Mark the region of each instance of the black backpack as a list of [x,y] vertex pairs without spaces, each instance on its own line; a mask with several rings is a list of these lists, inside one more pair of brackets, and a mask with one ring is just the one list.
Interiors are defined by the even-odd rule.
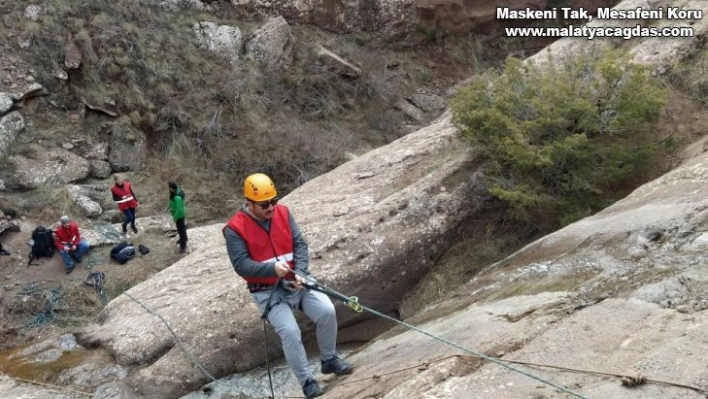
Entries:
[[43,226],[37,226],[32,234],[33,245],[28,256],[28,267],[33,260],[42,257],[52,257],[55,249],[54,238],[53,232]]
[[110,257],[116,261],[120,264],[124,264],[137,255],[133,244],[126,241],[122,241],[111,249],[110,253]]

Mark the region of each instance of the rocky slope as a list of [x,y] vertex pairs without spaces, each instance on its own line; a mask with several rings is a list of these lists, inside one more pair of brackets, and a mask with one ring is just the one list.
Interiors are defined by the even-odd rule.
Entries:
[[[704,333],[708,301],[706,260],[708,153],[703,152],[604,211],[540,239],[475,276],[448,299],[407,320],[435,337],[400,327],[376,339],[348,358],[358,369],[344,380],[329,380],[326,397],[523,398],[597,397],[620,398],[701,398],[708,394],[708,365],[703,354],[708,346]],[[362,303],[385,313],[395,312],[397,299],[449,245],[449,236],[483,209],[485,197],[479,194],[474,178],[474,154],[459,143],[447,114],[430,126],[365,155],[311,181],[284,198],[300,221],[307,238],[312,242],[313,270],[328,286],[359,297]],[[216,377],[262,365],[258,316],[228,265],[219,233],[221,225],[206,226],[196,237],[196,251],[152,279],[126,292],[161,315],[200,364]],[[124,294],[109,305],[94,325],[83,330],[78,343],[101,346],[92,353],[110,352],[116,361],[100,364],[128,371],[125,378],[118,374],[105,377],[106,384],[98,388],[99,397],[176,397],[211,379],[200,373],[161,320]],[[635,57],[661,71],[702,45],[699,37],[657,41],[632,39]],[[627,0],[621,7],[678,5],[708,12],[708,4],[701,1]],[[591,44],[585,40],[562,41],[553,47],[554,54]],[[632,388],[620,384],[619,377],[640,374],[649,379]],[[339,314],[343,325],[365,320],[340,305]],[[361,323],[352,326],[364,340],[375,329]],[[317,195],[326,186],[335,200],[324,204]],[[499,365],[507,360],[514,369],[526,369],[534,378]],[[708,28],[704,19],[693,26],[702,35]],[[481,353],[495,358],[493,363],[475,359]],[[283,387],[289,396],[301,394],[296,387]],[[671,49],[668,57],[660,49]]]

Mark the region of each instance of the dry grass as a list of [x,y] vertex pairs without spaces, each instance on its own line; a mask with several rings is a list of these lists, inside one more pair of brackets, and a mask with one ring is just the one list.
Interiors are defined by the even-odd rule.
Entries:
[[686,92],[695,100],[701,102],[704,107],[708,104],[708,49],[702,49],[687,62],[676,65],[670,73],[670,80],[680,89]]
[[[456,50],[458,62],[478,67],[482,58],[469,55],[485,49],[449,39],[428,49],[424,46],[388,47],[369,34],[332,36],[310,26],[291,26],[296,41],[293,65],[281,72],[268,72],[245,58],[236,68],[226,60],[200,48],[190,26],[195,20],[234,25],[227,9],[210,14],[189,9],[173,12],[141,2],[97,0],[86,4],[73,0],[35,2],[46,10],[37,24],[24,17],[25,4],[1,2],[3,24],[15,35],[12,40],[29,41],[26,58],[32,60],[37,79],[49,89],[53,101],[68,112],[79,113],[82,99],[98,106],[111,99],[122,118],[111,120],[90,111],[76,126],[51,117],[54,110],[42,102],[35,118],[35,137],[54,141],[72,135],[101,138],[105,123],[128,123],[144,131],[148,139],[150,164],[145,172],[128,176],[135,180],[145,215],[164,211],[166,192],[164,182],[171,179],[183,184],[187,192],[192,221],[223,218],[225,201],[238,194],[236,183],[252,172],[271,173],[283,194],[344,162],[346,153],[381,146],[410,131],[401,128],[408,118],[392,106],[392,102],[427,85],[434,92],[443,92],[467,67],[456,68],[453,74],[444,75],[451,62],[432,70],[426,60],[429,55],[450,59],[445,54]],[[363,67],[364,74],[358,79],[343,78],[331,73],[312,72],[316,59],[312,48],[319,43],[351,62]],[[52,77],[64,60],[64,43],[69,36],[80,46],[84,62],[79,69],[70,71],[69,85]],[[259,25],[239,22],[244,38]],[[395,59],[398,70],[388,70],[388,64]],[[22,152],[22,145],[12,150]]]

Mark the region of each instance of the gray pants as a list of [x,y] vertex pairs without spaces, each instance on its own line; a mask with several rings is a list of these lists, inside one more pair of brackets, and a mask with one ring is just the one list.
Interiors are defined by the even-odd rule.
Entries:
[[[294,309],[300,309],[316,324],[316,336],[321,358],[325,360],[331,358],[335,355],[337,334],[337,322],[334,306],[328,296],[320,292],[303,289],[293,292],[277,287],[270,301],[271,309],[268,315],[267,319],[281,339],[283,351],[287,362],[301,385],[313,375],[309,366],[306,353],[302,342],[300,329],[293,313]],[[253,300],[263,314],[272,290],[252,293]]]

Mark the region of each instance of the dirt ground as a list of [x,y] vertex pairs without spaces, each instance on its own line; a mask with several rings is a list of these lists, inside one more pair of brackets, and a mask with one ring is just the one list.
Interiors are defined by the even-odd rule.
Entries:
[[[143,244],[151,250],[148,254],[137,256],[122,266],[109,257],[111,246],[92,247],[82,261],[71,274],[66,274],[63,262],[58,252],[50,258],[35,259],[28,267],[29,241],[33,230],[39,223],[20,220],[20,232],[5,232],[0,237],[3,248],[10,252],[11,256],[0,256],[0,344],[1,350],[32,341],[50,330],[57,333],[70,332],[81,325],[92,320],[100,311],[103,305],[98,290],[84,281],[91,272],[103,272],[107,278],[102,288],[107,302],[127,289],[172,264],[182,257],[178,252],[177,239],[166,234],[156,234],[152,231],[129,234],[127,239],[136,246]],[[59,297],[53,297],[53,292],[59,292]],[[83,221],[78,220],[80,228]],[[140,228],[140,219],[136,224]]]

